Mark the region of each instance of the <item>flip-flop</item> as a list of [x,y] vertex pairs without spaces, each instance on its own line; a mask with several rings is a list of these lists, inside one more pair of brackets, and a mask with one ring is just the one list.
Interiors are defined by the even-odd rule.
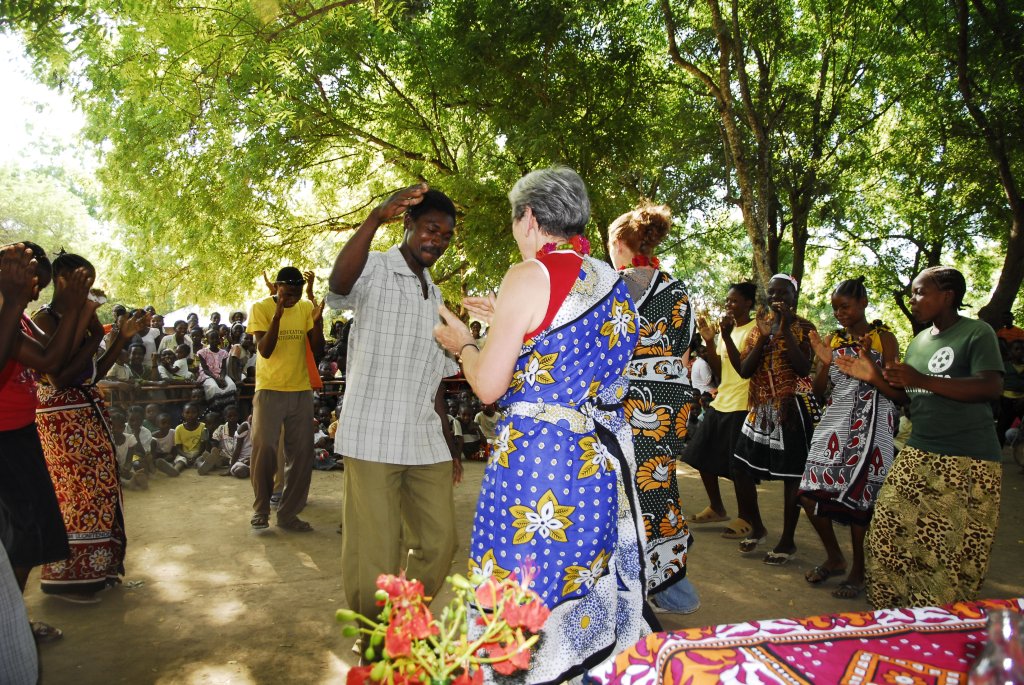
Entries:
[[805,574],[805,580],[810,584],[815,585],[819,584],[832,577],[845,574],[847,570],[846,567],[831,569],[823,565],[816,566]]
[[719,514],[713,510],[709,505],[703,510],[689,519],[689,523],[700,524],[720,522],[729,520],[728,516],[724,514]]
[[61,638],[63,634],[61,630],[48,624],[38,621],[30,621],[31,629],[36,642],[41,643],[52,642]]
[[727,539],[737,539],[742,540],[748,538],[753,531],[752,526],[747,522],[739,517],[729,522],[725,530],[721,533],[721,537]]
[[739,551],[742,553],[750,553],[756,551],[757,547],[767,541],[767,535],[757,538],[749,537],[742,540],[739,544]]
[[865,589],[865,585],[857,585],[847,582],[843,582],[831,593],[833,597],[841,599],[856,599]]
[[781,566],[787,564],[790,559],[794,556],[795,552],[791,553],[779,552],[773,550],[766,553],[765,557],[763,559],[763,563],[772,566]]
[[251,527],[256,530],[260,530],[265,529],[269,527],[268,516],[258,513],[253,515],[250,521]]

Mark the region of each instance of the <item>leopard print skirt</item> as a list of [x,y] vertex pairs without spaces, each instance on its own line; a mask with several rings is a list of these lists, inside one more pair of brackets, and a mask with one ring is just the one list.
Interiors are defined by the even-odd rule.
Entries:
[[985,577],[999,516],[1002,469],[999,462],[938,455],[907,446],[898,454],[879,495],[866,540],[867,598],[875,609],[943,605],[958,601],[974,600]]

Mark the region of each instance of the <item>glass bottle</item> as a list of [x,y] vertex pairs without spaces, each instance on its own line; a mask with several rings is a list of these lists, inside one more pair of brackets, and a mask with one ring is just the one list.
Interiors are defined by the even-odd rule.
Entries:
[[987,642],[979,658],[969,671],[968,685],[1024,685],[1024,649],[1020,627],[1020,617],[1017,613],[1004,610],[989,611],[987,626]]

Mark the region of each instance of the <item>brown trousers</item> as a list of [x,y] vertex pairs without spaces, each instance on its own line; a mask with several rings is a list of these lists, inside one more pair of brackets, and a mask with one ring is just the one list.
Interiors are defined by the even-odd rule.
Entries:
[[313,391],[284,392],[269,390],[258,390],[255,395],[253,404],[252,451],[250,466],[250,478],[254,493],[253,511],[269,517],[271,496],[278,465],[279,442],[283,431],[284,465],[284,487],[277,515],[278,521],[293,521],[306,503],[310,485],[313,461]]
[[[374,598],[377,578],[380,574],[397,574],[402,567],[406,568],[407,577],[421,581],[428,596],[436,595],[449,572],[457,541],[455,527],[451,460],[424,466],[386,464],[346,457],[344,479],[342,574],[345,594],[349,607],[368,617],[375,617],[379,611]],[[403,541],[403,520],[407,529]],[[416,550],[408,550],[411,543]]]

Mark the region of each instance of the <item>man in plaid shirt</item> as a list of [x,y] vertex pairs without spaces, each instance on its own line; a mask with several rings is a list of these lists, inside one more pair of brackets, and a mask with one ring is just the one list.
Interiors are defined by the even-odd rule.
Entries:
[[[354,318],[349,337],[345,393],[339,417],[334,450],[345,457],[342,563],[344,587],[349,607],[365,615],[375,615],[376,578],[383,573],[398,573],[412,540],[418,552],[408,558],[407,575],[422,581],[428,596],[436,594],[448,573],[456,545],[452,488],[461,478],[461,462],[452,449],[441,380],[458,372],[458,366],[432,338],[442,298],[428,270],[447,248],[454,232],[455,206],[447,196],[422,184],[401,190],[372,211],[338,255],[329,282],[328,304],[335,309],[353,309]],[[404,213],[404,242],[385,252],[369,252],[377,228]],[[402,521],[411,535],[402,545]]]

